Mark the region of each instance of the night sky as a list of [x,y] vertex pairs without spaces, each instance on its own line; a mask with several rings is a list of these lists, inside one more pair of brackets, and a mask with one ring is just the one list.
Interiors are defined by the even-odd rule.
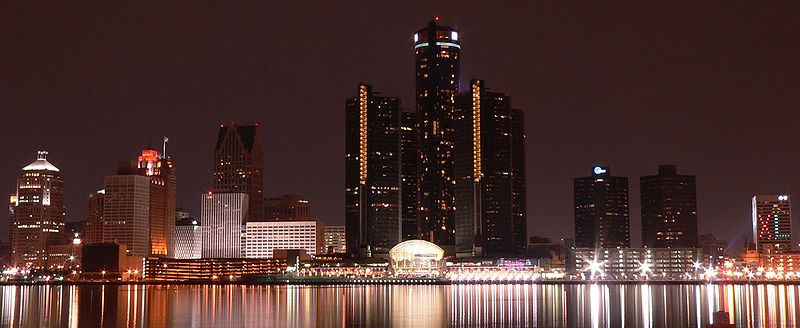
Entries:
[[[750,232],[750,197],[756,193],[785,193],[800,196],[800,3],[784,2],[784,6],[759,2],[708,2],[677,7],[671,2],[620,5],[528,2],[480,7],[459,4],[338,2],[279,7],[267,2],[226,3],[186,2],[180,5],[153,3],[47,4],[38,0],[0,3],[0,192],[14,194],[16,177],[41,148],[50,151],[49,160],[61,169],[66,182],[67,221],[84,219],[86,196],[102,186],[103,176],[115,173],[118,159],[132,159],[147,145],[158,147],[164,134],[171,139],[168,150],[178,169],[178,205],[198,216],[201,193],[210,186],[212,153],[219,122],[261,123],[265,155],[265,196],[298,193],[312,201],[312,214],[330,224],[344,224],[344,102],[363,80],[385,95],[401,97],[405,108],[413,109],[414,69],[412,35],[435,15],[460,30],[462,45],[462,87],[473,77],[484,79],[491,90],[510,92],[514,106],[526,109],[529,233],[557,238],[573,235],[572,178],[589,175],[593,164],[609,164],[614,174],[630,177],[632,242],[640,244],[639,177],[656,173],[658,164],[676,164],[680,173],[697,175],[700,233],[712,232],[731,240],[736,252]],[[795,222],[800,220],[800,204],[795,200]]]

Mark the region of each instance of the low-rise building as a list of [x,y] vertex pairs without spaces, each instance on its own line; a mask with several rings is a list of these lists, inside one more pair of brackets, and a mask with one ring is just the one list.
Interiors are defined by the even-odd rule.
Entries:
[[701,260],[702,254],[701,249],[696,248],[577,248],[574,250],[575,256],[575,263],[569,268],[571,274],[584,274],[588,277],[600,276],[606,279],[625,279],[646,273],[649,277],[679,278],[694,274],[695,264]]
[[304,250],[308,255],[313,256],[324,252],[324,226],[319,222],[315,220],[293,220],[289,221],[277,221],[249,222],[245,223],[244,252],[245,258],[274,258],[274,250]]
[[144,259],[143,274],[142,279],[153,281],[196,281],[235,280],[244,276],[284,274],[288,265],[285,259],[245,259],[241,258],[189,259],[174,259],[159,257],[152,257]]
[[328,225],[330,226],[325,226],[324,241],[325,251],[327,254],[342,253],[346,253],[346,245],[345,226],[332,226]]
[[202,238],[201,223],[196,219],[188,218],[177,219],[175,226],[175,234],[173,238],[174,242],[174,247],[173,258],[180,259],[197,259],[202,257]]

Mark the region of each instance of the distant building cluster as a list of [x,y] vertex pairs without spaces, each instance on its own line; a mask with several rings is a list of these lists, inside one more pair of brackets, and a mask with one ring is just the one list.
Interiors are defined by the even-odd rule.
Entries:
[[402,241],[420,239],[431,242],[444,249],[447,256],[468,257],[524,257],[527,243],[527,213],[525,183],[525,142],[524,111],[512,106],[510,94],[489,91],[484,80],[473,79],[468,86],[460,86],[461,44],[458,30],[434,20],[414,34],[416,111],[405,111],[399,98],[380,95],[370,84],[358,84],[357,94],[345,102],[346,146],[345,221],[348,253],[361,258],[387,257],[390,249]]
[[[344,225],[326,225],[312,216],[310,200],[298,194],[264,197],[264,156],[259,125],[220,124],[213,150],[213,168],[209,190],[199,196],[200,211],[196,217],[176,206],[177,171],[165,137],[162,150],[146,148],[139,155],[119,162],[115,174],[104,176],[103,183],[88,195],[84,222],[65,222],[64,179],[60,170],[48,160],[48,151],[39,151],[35,161],[22,168],[9,201],[9,243],[0,243],[0,263],[16,270],[70,271],[101,279],[120,277],[166,280],[218,279],[253,274],[301,273],[325,276],[376,276],[390,271],[405,278],[447,273],[459,281],[481,281],[494,277],[564,277],[564,269],[575,277],[598,276],[619,279],[636,276],[688,277],[713,276],[724,265],[726,276],[754,275],[800,277],[800,252],[793,251],[790,197],[784,194],[757,194],[751,198],[752,236],[740,254],[729,254],[730,245],[713,234],[698,234],[697,182],[694,175],[679,174],[676,165],[659,165],[657,174],[639,178],[641,213],[641,245],[631,245],[629,178],[613,174],[609,166],[596,165],[588,176],[573,178],[574,234],[559,241],[528,235],[525,110],[513,106],[511,94],[490,90],[486,81],[474,78],[461,86],[461,36],[456,28],[440,24],[437,18],[413,34],[415,90],[413,111],[403,107],[400,98],[383,95],[366,83],[359,83],[353,96],[345,100],[345,146]],[[313,261],[318,266],[300,268],[298,261]],[[514,267],[530,267],[529,273],[514,272]]]

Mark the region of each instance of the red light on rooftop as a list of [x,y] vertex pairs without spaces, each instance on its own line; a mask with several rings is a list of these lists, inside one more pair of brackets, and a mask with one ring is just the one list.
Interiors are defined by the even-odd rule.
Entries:
[[440,20],[440,16],[436,15],[435,17],[434,15],[434,20],[435,22],[439,22]]

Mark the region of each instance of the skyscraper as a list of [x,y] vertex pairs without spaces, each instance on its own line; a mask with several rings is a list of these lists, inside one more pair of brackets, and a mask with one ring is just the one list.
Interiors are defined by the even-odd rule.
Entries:
[[[172,238],[175,227],[176,199],[176,177],[173,162],[165,153],[159,154],[155,149],[145,149],[138,158],[136,166],[139,174],[150,177],[150,233],[151,255],[168,255],[174,246]],[[166,137],[164,152],[166,151]]]
[[103,242],[121,244],[127,246],[127,256],[147,257],[151,255],[150,232],[151,209],[150,204],[150,177],[136,174],[125,174],[122,170],[119,175],[106,176],[104,180],[105,190],[103,209]]
[[458,31],[448,26],[438,25],[438,18],[414,34],[415,62],[416,107],[418,135],[418,222],[421,238],[433,242],[442,247],[449,253],[453,253],[455,249],[455,214],[453,153],[451,117],[453,110],[455,96],[459,89],[460,65],[460,44]]
[[513,245],[515,254],[522,254],[526,252],[527,248],[526,239],[528,226],[527,205],[526,168],[526,141],[525,114],[524,110],[517,108],[511,108],[511,115],[512,143],[512,174],[513,222]]
[[657,248],[689,248],[698,246],[697,217],[697,205],[695,176],[683,175],[678,175],[676,165],[659,165],[658,170],[658,175],[640,177],[642,228],[642,247]]
[[103,228],[104,222],[103,218],[105,190],[101,189],[96,192],[97,193],[90,194],[87,200],[87,205],[85,221],[86,225],[86,233],[83,239],[83,244],[94,244],[103,242]]
[[230,126],[220,125],[214,154],[213,179],[213,190],[245,193],[249,197],[249,212],[247,216],[248,220],[260,221],[264,219],[263,194],[263,164],[264,156],[261,143],[260,129],[258,125],[237,125],[233,122]]
[[610,168],[596,165],[591,176],[574,179],[575,247],[604,248],[622,247],[626,248],[630,246],[629,229],[629,200],[628,181],[627,177],[612,176]]
[[11,231],[12,261],[16,266],[37,268],[48,266],[49,255],[48,250],[50,246],[58,244],[63,241],[62,233],[65,225],[64,190],[64,182],[57,168],[46,159],[48,151],[39,151],[36,161],[24,167],[18,179],[16,193],[12,198],[12,203],[10,207]]
[[347,232],[347,249],[349,253],[367,257],[387,255],[390,248],[399,243],[401,236],[401,211],[400,176],[401,172],[400,121],[400,101],[396,98],[379,96],[369,84],[359,84],[358,95],[346,101],[346,206],[345,220]]
[[400,125],[401,171],[402,223],[401,227],[402,233],[402,240],[419,239],[419,232],[417,222],[417,165],[418,155],[417,151],[416,114],[413,112],[401,112]]
[[762,253],[771,254],[780,254],[790,251],[792,239],[791,232],[791,213],[789,195],[770,194],[768,195],[757,195],[752,198],[752,210],[753,238],[755,242],[757,250]]
[[246,193],[238,193],[210,191],[202,196],[201,207],[202,239],[202,258],[239,258],[243,256],[242,249],[242,236],[244,225],[247,220],[249,201]]
[[488,91],[483,80],[471,80],[470,91],[458,94],[453,115],[453,147],[455,171],[456,229],[456,252],[458,256],[510,256],[523,254],[525,247],[517,248],[518,244],[526,245],[526,225],[520,225],[516,214],[521,214],[515,204],[515,193],[523,197],[525,190],[514,190],[524,186],[524,182],[515,184],[515,172],[524,180],[524,168],[515,168],[520,162],[514,160],[514,147],[519,145],[514,143],[514,132],[524,134],[524,129],[512,122],[510,95]]

